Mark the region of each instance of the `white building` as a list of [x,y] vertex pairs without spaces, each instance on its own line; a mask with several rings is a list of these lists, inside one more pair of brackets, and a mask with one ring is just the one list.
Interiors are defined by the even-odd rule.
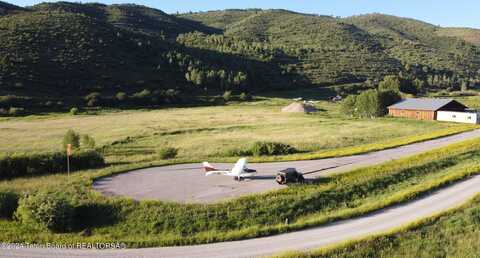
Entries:
[[478,124],[480,123],[479,118],[479,113],[475,112],[470,112],[466,111],[466,112],[445,111],[444,111],[437,111],[437,116],[436,120],[441,121],[455,122],[464,123]]

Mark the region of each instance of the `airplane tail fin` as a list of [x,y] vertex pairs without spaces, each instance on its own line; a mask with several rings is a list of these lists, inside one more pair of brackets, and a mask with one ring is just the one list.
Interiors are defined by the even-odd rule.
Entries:
[[205,161],[205,162],[202,163],[203,169],[204,167],[205,172],[217,171],[217,169],[213,167],[210,163]]

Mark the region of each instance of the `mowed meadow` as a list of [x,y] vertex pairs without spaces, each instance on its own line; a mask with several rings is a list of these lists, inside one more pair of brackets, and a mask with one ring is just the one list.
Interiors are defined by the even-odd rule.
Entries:
[[61,114],[52,114],[0,119],[0,153],[48,152],[61,150],[62,137],[69,128],[83,134],[89,134],[95,139],[97,148],[103,147],[108,162],[148,162],[157,160],[157,148],[172,147],[179,149],[177,160],[198,161],[205,158],[214,159],[231,156],[232,150],[246,149],[256,141],[271,141],[289,144],[304,153],[333,150],[340,148],[376,143],[385,143],[420,135],[429,135],[436,132],[447,134],[449,130],[460,131],[470,127],[459,124],[389,118],[367,119],[356,119],[344,116],[339,113],[339,104],[327,101],[317,101],[318,114],[281,113],[281,108],[292,101],[287,98],[258,98],[255,102],[235,103],[224,106],[173,108],[150,110],[121,111],[115,110],[96,112],[89,111],[79,115]]

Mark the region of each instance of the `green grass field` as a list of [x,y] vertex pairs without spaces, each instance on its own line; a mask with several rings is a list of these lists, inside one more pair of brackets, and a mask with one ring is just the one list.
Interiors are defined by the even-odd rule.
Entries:
[[[105,111],[95,115],[79,115],[57,114],[19,118],[0,118],[0,153],[23,152],[42,152],[59,150],[63,136],[69,128],[84,134],[89,134],[95,138],[98,146],[107,146],[106,150],[107,160],[111,162],[151,162],[157,160],[156,150],[161,147],[169,146],[179,148],[178,159],[198,161],[207,158],[214,159],[227,157],[229,151],[235,149],[247,149],[254,141],[275,141],[289,144],[304,152],[312,153],[319,152],[325,153],[316,157],[346,155],[405,144],[415,141],[424,140],[470,129],[473,126],[455,124],[390,118],[368,119],[356,119],[340,116],[338,109],[339,104],[323,101],[316,103],[321,112],[309,115],[280,113],[280,108],[291,102],[285,98],[267,98],[247,103],[213,107],[175,108],[156,110],[122,111]],[[341,149],[352,146],[354,149]],[[367,146],[374,143],[377,146]],[[343,153],[336,153],[340,149]]]

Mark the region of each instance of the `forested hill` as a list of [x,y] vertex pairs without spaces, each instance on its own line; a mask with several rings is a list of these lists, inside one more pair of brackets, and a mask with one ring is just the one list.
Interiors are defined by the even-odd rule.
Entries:
[[325,86],[342,83],[377,81],[387,75],[413,76],[428,83],[430,87],[452,87],[463,81],[476,82],[480,68],[480,48],[477,44],[477,30],[442,28],[414,20],[377,14],[345,18],[346,19],[297,13],[285,10],[230,10],[170,15],[156,9],[135,5],[80,4],[64,2],[46,3],[24,8],[0,2],[0,114],[13,107],[58,109],[76,106],[139,106],[190,103],[198,96],[222,95],[226,91],[245,95],[267,91],[315,85]]

